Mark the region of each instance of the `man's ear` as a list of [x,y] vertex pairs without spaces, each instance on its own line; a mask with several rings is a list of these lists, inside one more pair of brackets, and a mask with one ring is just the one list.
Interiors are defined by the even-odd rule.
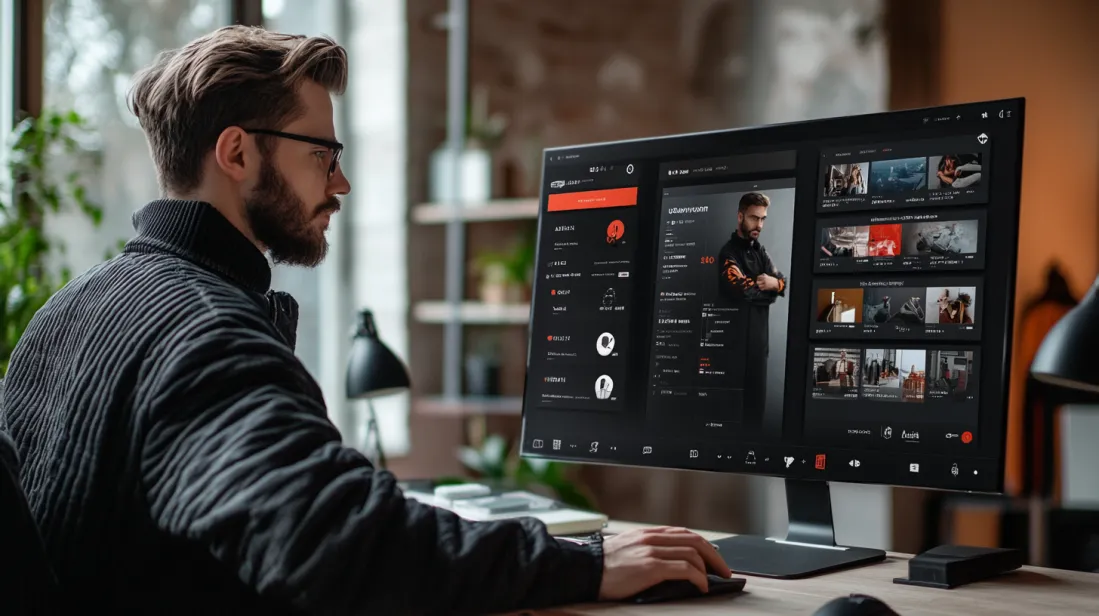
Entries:
[[232,126],[224,130],[219,136],[214,149],[214,160],[219,171],[236,182],[244,182],[250,171],[249,167],[255,164],[254,143],[244,131],[239,127]]

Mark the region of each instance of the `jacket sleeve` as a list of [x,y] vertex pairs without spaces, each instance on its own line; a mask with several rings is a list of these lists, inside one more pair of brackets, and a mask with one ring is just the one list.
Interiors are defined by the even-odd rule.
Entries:
[[[719,257],[721,264],[719,283],[730,297],[747,301],[756,304],[768,305],[773,303],[779,293],[784,293],[785,287],[785,279],[780,280],[780,292],[766,291],[759,289],[754,279],[745,275],[741,266],[732,251],[727,249],[720,252]],[[773,269],[768,256],[769,269]]]
[[786,286],[786,281],[785,277],[777,268],[774,264],[769,254],[766,249],[762,249],[763,254],[766,262],[766,269],[769,274],[770,275],[778,280],[779,287],[778,291],[769,291],[768,293],[776,297],[781,296],[785,296]]
[[142,425],[142,479],[153,522],[166,533],[199,543],[257,593],[292,604],[307,613],[321,614],[493,612],[596,600],[602,576],[601,544],[582,545],[554,539],[536,519],[478,524],[403,497],[392,474],[375,468],[356,450],[342,446],[340,434],[327,418],[317,387],[287,346],[251,327],[217,321],[202,325],[203,330],[189,334],[185,346],[177,345],[156,374],[150,393],[138,399]]

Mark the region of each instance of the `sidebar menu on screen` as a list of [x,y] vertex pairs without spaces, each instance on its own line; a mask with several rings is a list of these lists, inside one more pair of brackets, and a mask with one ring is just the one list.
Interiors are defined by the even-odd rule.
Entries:
[[542,205],[544,209],[536,270],[538,295],[532,327],[528,397],[540,410],[563,409],[622,411],[627,397],[628,360],[631,343],[629,329],[638,239],[637,182],[633,164],[595,167],[560,167],[549,178],[549,191]]

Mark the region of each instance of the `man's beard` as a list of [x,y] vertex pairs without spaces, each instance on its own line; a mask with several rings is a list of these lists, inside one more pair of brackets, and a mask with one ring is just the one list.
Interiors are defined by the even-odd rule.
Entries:
[[753,239],[751,232],[752,230],[747,227],[747,225],[741,224],[739,227],[740,235],[744,238],[749,239]]
[[336,197],[331,197],[323,203],[308,210],[303,202],[290,188],[270,160],[266,159],[262,163],[259,182],[253,193],[245,201],[245,213],[256,240],[266,246],[274,263],[315,267],[323,261],[328,251],[328,242],[325,236],[325,229],[316,224],[316,218],[326,212],[333,213],[339,209],[340,203]]

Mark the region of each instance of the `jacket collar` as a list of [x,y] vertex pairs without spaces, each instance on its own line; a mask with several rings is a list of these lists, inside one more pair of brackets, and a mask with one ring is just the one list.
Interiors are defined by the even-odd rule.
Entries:
[[287,293],[270,290],[272,276],[271,267],[263,253],[215,208],[207,202],[175,199],[158,199],[147,204],[134,213],[132,221],[138,235],[128,242],[124,251],[130,253],[159,254],[171,254],[193,262],[223,277],[244,289],[263,296],[271,320],[292,350],[296,343],[296,329],[299,313],[297,301]]
[[755,248],[759,246],[759,242],[754,239],[741,237],[739,233],[735,229],[732,233],[732,240],[739,245],[746,248]]
[[271,279],[271,268],[264,254],[214,207],[207,202],[173,199],[159,199],[149,203],[134,213],[132,221],[138,235],[126,245],[125,251],[141,253],[170,253],[194,262],[220,275],[249,290],[263,294],[269,290]]

